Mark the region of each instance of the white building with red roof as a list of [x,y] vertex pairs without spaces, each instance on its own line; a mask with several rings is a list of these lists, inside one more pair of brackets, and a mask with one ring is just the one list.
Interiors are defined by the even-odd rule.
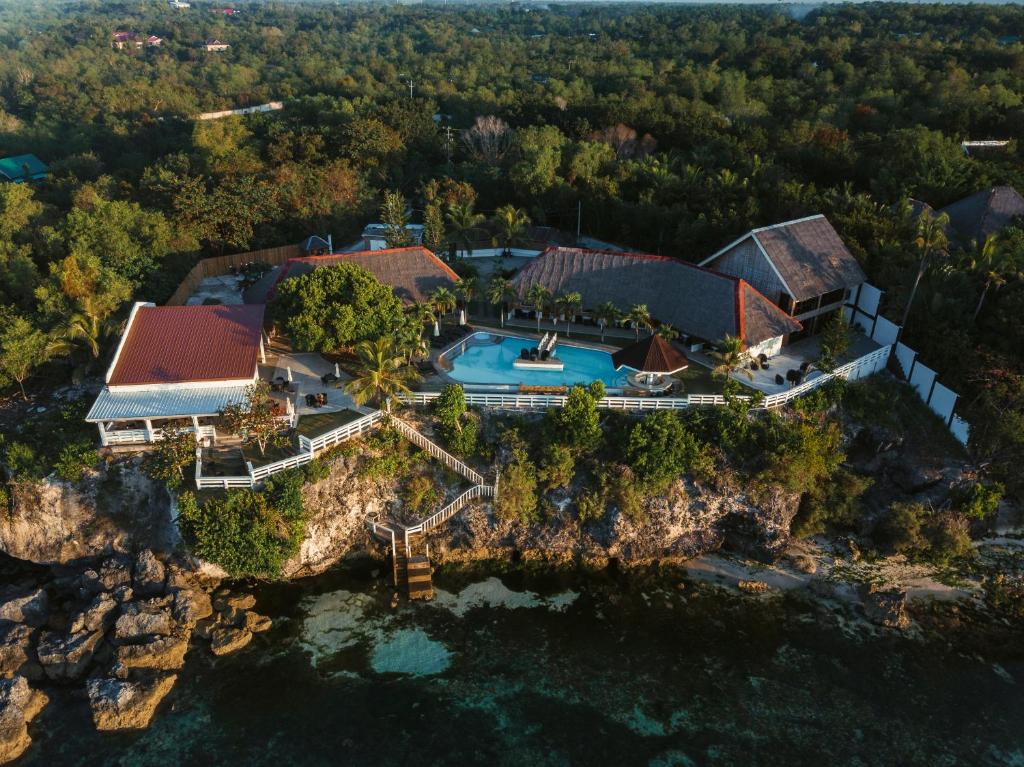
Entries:
[[258,363],[265,361],[263,334],[264,305],[157,306],[140,302],[133,307],[125,330],[106,375],[106,383],[85,419],[98,425],[102,445],[149,443],[162,439],[164,427],[192,430],[198,440],[216,437],[214,420],[225,405],[244,401],[247,389],[258,380]]

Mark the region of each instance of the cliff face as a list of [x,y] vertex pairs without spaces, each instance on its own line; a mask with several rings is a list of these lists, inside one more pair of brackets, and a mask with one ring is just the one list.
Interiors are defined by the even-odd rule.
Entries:
[[179,539],[172,517],[170,496],[161,484],[153,482],[140,471],[135,461],[108,465],[75,484],[52,477],[41,482],[16,482],[11,487],[12,504],[10,514],[0,514],[0,550],[13,557],[41,564],[63,564],[85,558],[132,552],[144,547],[163,552],[171,552]]

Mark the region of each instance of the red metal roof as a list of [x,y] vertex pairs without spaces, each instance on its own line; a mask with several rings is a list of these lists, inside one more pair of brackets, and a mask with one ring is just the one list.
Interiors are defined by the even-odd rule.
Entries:
[[227,306],[226,305],[169,307],[138,306],[107,384],[113,386],[251,379],[256,371],[265,306],[260,305]]

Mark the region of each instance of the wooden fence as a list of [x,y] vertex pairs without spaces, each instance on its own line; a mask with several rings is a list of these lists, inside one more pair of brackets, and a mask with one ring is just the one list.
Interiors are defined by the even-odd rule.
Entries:
[[166,304],[170,306],[182,306],[197,289],[204,278],[223,276],[231,273],[232,268],[237,269],[250,262],[262,262],[277,266],[285,263],[288,259],[302,256],[301,244],[293,244],[243,253],[207,258],[196,263],[180,284]]

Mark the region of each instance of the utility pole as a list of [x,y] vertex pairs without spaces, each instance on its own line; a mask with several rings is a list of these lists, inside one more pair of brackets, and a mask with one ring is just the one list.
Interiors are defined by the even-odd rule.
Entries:
[[405,82],[409,88],[409,95],[411,101],[413,98],[414,81],[411,75],[404,73],[400,73],[399,78],[409,78]]
[[450,167],[452,163],[452,127],[448,124],[445,128],[446,137],[445,144],[446,158],[448,166]]

